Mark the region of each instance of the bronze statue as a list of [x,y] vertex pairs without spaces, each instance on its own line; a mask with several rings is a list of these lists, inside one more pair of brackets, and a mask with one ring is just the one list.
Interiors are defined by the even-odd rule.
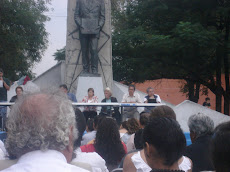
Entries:
[[[98,74],[98,40],[100,36],[100,32],[105,22],[105,7],[104,0],[77,0],[74,18],[77,25],[78,25],[79,29],[79,33],[80,41],[81,45],[82,55],[83,73],[89,73],[90,69],[90,60],[91,62],[91,72],[94,74]],[[91,56],[91,58],[89,58],[89,53]]]

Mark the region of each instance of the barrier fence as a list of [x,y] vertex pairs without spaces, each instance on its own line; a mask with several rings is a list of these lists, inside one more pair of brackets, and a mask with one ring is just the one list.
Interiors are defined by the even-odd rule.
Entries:
[[[86,106],[96,106],[100,107],[102,106],[106,106],[121,107],[121,114],[123,117],[123,108],[126,107],[154,107],[163,105],[165,104],[159,103],[72,103],[73,106],[83,107]],[[4,106],[10,106],[14,105],[14,103],[6,102],[0,102],[0,108]],[[0,126],[3,126],[4,120],[3,122],[3,117],[1,121],[2,125]],[[2,117],[1,115],[0,113],[0,117]]]

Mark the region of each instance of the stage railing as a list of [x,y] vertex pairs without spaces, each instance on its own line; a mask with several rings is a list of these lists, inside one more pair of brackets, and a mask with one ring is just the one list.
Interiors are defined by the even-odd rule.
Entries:
[[[160,103],[72,103],[73,106],[81,106],[79,107],[88,106],[97,106],[101,107],[102,106],[106,106],[121,107],[121,115],[123,115],[123,108],[126,107],[154,107],[164,105],[166,104]],[[14,103],[6,102],[0,102],[0,109],[2,105],[3,106],[10,106],[14,105]],[[3,127],[4,120],[3,122],[3,117],[1,122]],[[1,118],[1,114],[0,116]]]
[[[112,106],[127,107],[153,107],[157,106],[166,105],[162,103],[72,103],[73,106]],[[10,106],[15,104],[13,103],[5,102],[1,102],[0,105],[1,106]]]

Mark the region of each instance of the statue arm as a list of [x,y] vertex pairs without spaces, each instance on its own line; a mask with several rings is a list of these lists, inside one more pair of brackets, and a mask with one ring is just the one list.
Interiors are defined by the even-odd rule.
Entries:
[[99,25],[102,30],[102,28],[105,22],[105,5],[104,0],[102,0],[101,3],[100,17],[99,21]]
[[79,0],[77,0],[76,5],[74,17],[75,23],[80,27],[81,27],[81,23],[80,12],[80,4]]

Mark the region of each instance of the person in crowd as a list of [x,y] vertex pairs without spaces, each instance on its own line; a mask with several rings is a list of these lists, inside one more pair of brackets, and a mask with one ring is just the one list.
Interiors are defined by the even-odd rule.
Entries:
[[149,121],[150,114],[148,113],[142,112],[140,115],[140,129],[138,130],[133,134],[132,134],[127,142],[126,147],[127,145],[127,150],[128,152],[138,149],[143,149],[143,144],[142,135],[144,127],[146,126]]
[[[3,102],[7,102],[7,91],[9,91],[10,87],[10,81],[6,78],[2,76],[4,76],[4,72],[2,68],[0,68],[0,103]],[[7,107],[5,106],[0,106],[0,127],[3,131],[5,129],[5,125],[7,112]],[[2,122],[3,120],[3,124]]]
[[230,141],[230,122],[226,122],[217,126],[214,132],[212,139],[212,158],[215,169],[216,172],[229,172],[230,170],[230,145],[229,147]]
[[[155,94],[154,93],[154,89],[152,87],[148,87],[146,91],[148,95],[146,97],[145,95],[144,102],[145,103],[161,103],[161,100],[159,95]],[[150,111],[155,107],[145,107],[144,111],[148,113],[152,112]]]
[[[144,151],[144,149],[142,149],[142,150],[128,154],[125,159],[124,169],[130,171],[148,172],[152,170],[151,169],[147,162]],[[153,121],[156,119],[164,117],[167,118],[171,119],[176,121],[176,115],[172,108],[169,107],[165,105],[161,106],[158,106],[152,110],[149,119],[149,121]],[[192,164],[191,160],[188,157],[184,156],[180,156],[182,157],[178,160],[179,168],[179,169],[184,171],[187,172],[191,172],[192,170]],[[143,146],[143,148],[145,144],[144,140],[142,140]],[[162,130],[164,127],[161,129]]]
[[12,103],[17,101],[18,97],[20,97],[23,93],[23,88],[21,86],[17,86],[15,90],[16,94],[16,95],[11,98],[10,102]]
[[133,134],[139,130],[140,128],[138,120],[134,118],[130,118],[130,120],[129,118],[126,124],[127,128],[127,132],[121,137],[121,139],[126,145],[128,141],[132,134]]
[[213,164],[211,158],[211,149],[210,147],[212,134],[214,129],[214,124],[213,120],[209,117],[201,113],[191,115],[188,121],[188,125],[189,127],[192,144],[187,147],[185,153],[185,155],[191,159],[193,163],[193,172],[207,171],[211,171],[214,170]]
[[[118,126],[121,122],[121,115],[119,111],[119,107],[107,106],[102,106],[101,111],[99,115],[110,116],[116,119],[116,120],[118,124]],[[112,97],[112,93],[110,88],[108,86],[104,91],[105,98],[100,102],[105,103],[113,103],[118,102],[116,98],[114,97]]]
[[86,132],[88,133],[94,131],[94,119],[90,119],[87,121],[86,128]]
[[203,104],[204,107],[206,107],[210,108],[211,106],[210,102],[210,98],[208,96],[207,98],[206,96],[205,101]]
[[74,94],[70,93],[68,93],[68,90],[67,85],[63,84],[59,86],[60,90],[64,92],[66,95],[67,93],[67,95],[69,99],[70,101],[71,99],[71,101],[76,103],[77,101],[76,96]]
[[153,109],[150,114],[150,118],[160,117],[164,117],[171,118],[175,120],[176,120],[176,115],[173,109],[166,105],[161,105],[163,106],[159,106]]
[[[185,137],[179,125],[175,120],[168,118],[162,117],[158,117],[148,123],[143,132],[144,150],[144,157],[147,164],[139,163],[139,167],[135,167],[134,163],[128,160],[127,156],[124,163],[124,172],[139,171],[147,172],[150,171],[182,171],[179,167],[178,162],[181,157],[186,146],[186,142]],[[140,151],[132,157],[133,162],[139,161]],[[140,168],[142,170],[137,170],[136,168]]]
[[97,126],[97,122],[99,117],[97,116],[95,116],[94,119],[88,119],[87,124],[88,128],[87,126],[88,129],[86,130],[88,130],[86,134],[84,134],[81,142],[81,146],[85,145],[92,140],[95,139],[96,135]]
[[161,117],[160,117],[151,121],[144,129],[143,133],[144,147],[144,151],[147,163],[152,169],[152,171],[157,171],[158,169],[162,170],[166,170],[165,169],[169,171],[180,170],[178,163],[179,160],[182,156],[186,146],[186,140],[184,135],[181,129],[179,124],[174,120],[169,118]]
[[[78,130],[78,138],[75,142],[75,148],[76,148],[74,152],[75,156],[71,162],[71,164],[78,164],[79,162],[82,163],[88,164],[91,166],[92,170],[92,172],[108,172],[105,161],[98,153],[94,152],[89,153],[81,152],[81,149],[79,148],[81,144],[81,140],[83,136],[83,134],[86,128],[86,122],[83,114],[78,108],[76,109],[75,110],[76,122],[76,126]],[[87,122],[92,121],[92,119],[91,119]]]
[[[140,95],[139,94],[135,92],[135,86],[133,85],[129,85],[128,89],[128,93],[123,95],[122,103],[141,103]],[[137,107],[126,107],[124,108],[123,117],[124,119],[122,120],[126,120],[130,118],[134,118],[139,119],[139,112],[137,111]]]
[[119,130],[120,136],[121,137],[126,133],[128,132],[127,123],[127,121],[123,121],[120,126]]
[[8,131],[5,146],[10,156],[15,156],[18,160],[16,164],[1,172],[15,172],[13,171],[27,172],[34,171],[39,172],[50,171],[61,172],[65,171],[74,172],[76,171],[81,172],[88,171],[76,166],[68,164],[72,159],[74,147],[74,143],[78,136],[76,127],[75,114],[71,103],[61,92],[53,93],[47,93],[41,92],[37,93],[24,95],[21,99],[20,98],[12,108],[7,123],[7,127]]
[[[95,118],[93,117],[97,116],[97,107],[95,106],[85,106],[83,112],[84,115],[86,119],[87,122],[88,118]],[[98,103],[98,100],[97,96],[94,95],[94,90],[93,88],[89,88],[88,91],[88,96],[85,96],[82,101],[84,103]]]
[[115,120],[109,117],[104,117],[98,125],[97,133],[96,134],[96,138],[93,144],[91,144],[85,145],[80,147],[82,152],[97,152],[106,162],[107,167],[110,171],[118,166],[119,162],[122,160],[123,156],[127,153],[127,149],[125,144],[120,140],[120,136],[119,134],[118,127]]

